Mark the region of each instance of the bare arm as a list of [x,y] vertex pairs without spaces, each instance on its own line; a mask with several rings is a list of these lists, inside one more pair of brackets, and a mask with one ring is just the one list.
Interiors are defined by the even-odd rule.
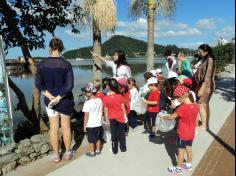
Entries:
[[84,132],[87,132],[86,129],[88,121],[89,115],[89,114],[90,113],[86,112],[84,114]]
[[42,91],[42,94],[47,97],[50,101],[56,98],[56,97],[53,96],[50,92],[46,90],[47,91]]
[[104,62],[106,62],[106,59],[103,57],[98,55],[91,51],[89,52],[93,55],[92,56],[97,58],[103,61]]
[[105,107],[104,110],[104,112],[106,123],[109,123],[108,112],[108,108]]
[[125,115],[126,115],[126,111],[125,104],[123,102],[121,106],[124,114]]
[[161,116],[162,119],[171,120],[172,120],[178,117],[179,116],[175,113],[165,116]]

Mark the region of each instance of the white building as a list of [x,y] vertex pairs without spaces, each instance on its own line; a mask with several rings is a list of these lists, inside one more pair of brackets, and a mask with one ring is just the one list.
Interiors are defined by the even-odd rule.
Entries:
[[226,45],[224,44],[228,43],[228,41],[222,37],[218,39],[218,45]]

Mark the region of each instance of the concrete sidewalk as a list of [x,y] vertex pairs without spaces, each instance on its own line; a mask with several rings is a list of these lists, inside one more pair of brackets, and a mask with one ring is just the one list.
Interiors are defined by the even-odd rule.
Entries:
[[[127,139],[127,152],[121,154],[113,155],[111,151],[111,144],[107,143],[105,144],[101,155],[94,158],[90,158],[84,155],[76,159],[70,163],[48,174],[48,176],[73,176],[77,175],[86,176],[90,176],[94,175],[99,176],[111,176],[109,175],[118,176],[122,175],[125,176],[154,176],[152,175],[163,176],[168,175],[166,168],[175,163],[175,156],[176,150],[173,133],[161,134],[151,142],[146,134],[142,134],[143,127],[139,126],[136,131],[131,131]],[[235,91],[234,82],[235,84],[235,78],[228,78],[217,82],[217,88],[210,102],[211,113],[210,124],[210,130],[215,134],[217,134],[224,123],[226,119],[233,109],[235,105],[234,95]],[[214,139],[208,132],[204,131],[199,133],[196,137],[193,146],[193,166],[196,167],[199,163],[203,156]],[[187,176],[187,173],[182,174]]]

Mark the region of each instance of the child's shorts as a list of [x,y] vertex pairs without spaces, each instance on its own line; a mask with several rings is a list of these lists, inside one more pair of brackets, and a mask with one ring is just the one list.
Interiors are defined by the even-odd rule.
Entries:
[[151,112],[147,112],[146,116],[147,114],[147,120],[148,124],[152,127],[155,126],[156,121],[157,113]]
[[99,127],[87,128],[88,136],[88,142],[91,143],[96,143],[97,141],[102,139],[103,135],[103,127],[101,126]]
[[186,148],[186,146],[192,146],[193,140],[185,141],[181,139],[178,137],[177,136],[177,140],[176,143],[177,147],[182,148]]

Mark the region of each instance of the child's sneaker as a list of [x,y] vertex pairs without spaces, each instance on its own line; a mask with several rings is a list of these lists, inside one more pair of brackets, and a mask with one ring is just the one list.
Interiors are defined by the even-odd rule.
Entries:
[[89,152],[85,154],[87,155],[85,156],[91,157],[95,157],[95,153]]
[[169,167],[168,170],[170,173],[177,175],[182,175],[182,171],[181,168],[173,167]]
[[54,155],[53,154],[52,159],[55,163],[58,163],[60,160],[60,156],[58,155]]
[[73,155],[72,151],[67,151],[69,152],[66,152],[64,157],[66,160],[70,160],[73,156]]
[[184,162],[182,168],[190,172],[192,171],[192,164]]
[[146,130],[141,133],[145,134],[149,134],[149,132],[150,131]]
[[99,150],[95,152],[96,155],[100,155],[101,154],[101,150],[100,152]]

